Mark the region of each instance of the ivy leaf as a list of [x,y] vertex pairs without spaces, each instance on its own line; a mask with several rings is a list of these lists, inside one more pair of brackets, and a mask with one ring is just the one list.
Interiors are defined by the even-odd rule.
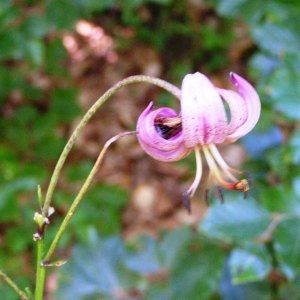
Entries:
[[243,242],[259,236],[264,232],[271,221],[271,215],[257,204],[253,199],[248,199],[246,200],[239,200],[223,203],[225,204],[216,204],[209,208],[207,214],[200,224],[199,230],[211,238],[216,238],[228,242]]
[[288,278],[292,279],[299,275],[300,275],[300,257],[299,253],[300,245],[300,221],[299,217],[297,218],[289,219],[284,221],[280,223],[275,232],[274,238],[275,242],[275,247],[277,254],[278,259],[281,269],[285,274]]
[[299,117],[300,105],[299,101],[300,93],[300,88],[298,82],[298,75],[299,61],[298,64],[294,61],[294,67],[289,65],[291,64],[289,62],[287,66],[280,68],[276,69],[270,79],[269,94],[271,98],[274,102],[274,108],[282,112],[288,117],[292,119],[298,119]]
[[169,299],[209,299],[210,295],[217,292],[221,276],[221,273],[224,261],[224,254],[223,250],[211,241],[201,236],[198,237],[194,237],[188,245],[188,247],[185,247],[171,269],[169,285]]
[[185,227],[182,227],[167,233],[168,234],[164,235],[159,245],[159,255],[162,262],[163,266],[169,269],[175,264],[179,257],[182,252],[188,246],[192,239],[193,235],[190,229]]
[[258,299],[263,300],[267,300],[271,299],[270,288],[269,283],[265,281],[253,282],[238,284],[233,284],[232,275],[230,269],[229,261],[228,259],[224,265],[223,272],[221,280],[220,288],[219,289],[222,300],[241,300],[239,299],[248,300]]
[[300,178],[296,176],[293,179],[293,187],[289,184],[279,184],[275,186],[272,186],[266,189],[261,190],[260,196],[262,200],[262,204],[269,212],[278,213],[300,213],[300,201],[295,196],[295,192],[300,194]]
[[120,263],[124,254],[124,246],[122,240],[117,237],[111,237],[111,238],[104,240],[97,238],[91,244],[76,246],[74,249],[71,262],[61,267],[61,284],[57,293],[58,299],[64,299],[68,300],[77,299],[82,299],[87,296],[94,296],[104,295],[112,298],[115,290],[116,292],[122,285],[121,274],[119,270]]
[[292,137],[291,136],[290,144],[292,151],[292,159],[293,163],[298,164],[300,164],[300,131],[298,128],[294,133]]
[[270,263],[265,259],[259,256],[249,252],[243,249],[237,248],[232,251],[229,260],[229,266],[232,276],[232,280],[234,284],[246,283],[260,280],[265,279],[271,269]]
[[[260,46],[263,49],[272,53],[277,56],[285,54],[287,52],[297,52],[300,46],[300,42],[299,35],[293,31],[288,28],[284,27],[280,24],[274,24],[270,22],[264,24],[261,26],[255,26],[253,32],[254,38]],[[289,45],[288,47],[285,45]]]
[[299,299],[300,291],[300,276],[298,276],[295,280],[286,282],[281,288],[280,290],[280,294],[279,295],[280,299],[297,300]]
[[138,247],[142,250],[138,254],[133,251],[127,255],[124,262],[127,268],[133,271],[137,272],[141,274],[149,274],[159,272],[161,268],[157,253],[157,245],[154,239],[150,237],[144,237],[140,238],[138,242]]
[[[243,143],[249,155],[254,158],[258,158],[262,156],[265,152],[266,151],[271,148],[280,145],[283,141],[283,136],[281,132],[278,127],[272,127],[262,132],[254,131],[248,135],[243,138]],[[259,143],[255,142],[259,140],[260,141]]]

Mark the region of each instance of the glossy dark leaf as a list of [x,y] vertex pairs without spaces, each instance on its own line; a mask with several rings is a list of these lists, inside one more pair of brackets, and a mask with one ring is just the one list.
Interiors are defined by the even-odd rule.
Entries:
[[274,103],[274,107],[278,110],[283,113],[288,117],[294,119],[299,119],[300,104],[299,100],[300,94],[300,88],[298,82],[298,68],[299,64],[295,61],[290,63],[284,68],[278,68],[273,74],[270,79],[269,94],[271,98]]
[[279,184],[275,186],[270,187],[261,191],[260,198],[264,207],[269,211],[275,213],[300,213],[300,200],[296,197],[295,192],[298,187],[299,189],[299,178],[294,178],[294,187],[290,185],[285,185]]
[[171,269],[169,290],[170,298],[168,299],[208,299],[208,297],[214,293],[217,293],[221,276],[221,272],[224,260],[224,253],[221,248],[217,247],[217,245],[204,238],[198,237],[200,238],[193,238],[186,248],[183,250]]
[[266,278],[271,269],[270,263],[264,258],[249,252],[243,249],[236,248],[230,255],[229,263],[229,267],[231,272],[233,285],[234,284],[246,283],[256,281],[260,281]]
[[124,262],[127,268],[130,270],[137,272],[141,274],[145,274],[158,273],[161,269],[161,265],[158,256],[157,245],[154,239],[150,237],[144,237],[139,239],[138,243],[139,251],[138,255],[136,252],[128,253],[126,257]]
[[[264,132],[261,132],[255,131],[244,137],[242,141],[246,148],[247,152],[251,157],[258,158],[262,156],[266,150],[279,145],[283,142],[283,137],[281,132],[278,127],[273,127]],[[259,140],[260,141],[259,143],[255,142]]]
[[280,223],[275,232],[274,241],[275,239],[275,248],[277,252],[277,258],[280,264],[280,267],[287,277],[293,279],[300,274],[300,257],[299,253],[300,245],[300,218],[295,216],[294,218],[288,219]]
[[228,261],[224,264],[223,271],[220,286],[220,294],[222,300],[241,300],[239,299],[247,300],[258,299],[263,300],[267,300],[271,299],[271,292],[269,284],[266,282],[253,282],[242,284],[232,284],[232,278],[229,267]]
[[77,246],[74,250],[71,262],[60,268],[63,274],[61,278],[62,284],[57,294],[59,298],[68,300],[69,299],[82,299],[87,296],[97,296],[101,295],[113,297],[113,293],[118,290],[121,286],[118,270],[118,266],[124,254],[124,247],[122,241],[118,238],[112,238],[104,241],[100,240],[95,240],[90,246]]
[[291,138],[290,143],[291,150],[292,154],[292,160],[294,164],[300,164],[300,129],[296,130]]
[[210,237],[215,238],[229,242],[243,242],[252,239],[261,235],[266,229],[271,220],[271,215],[261,207],[252,199],[248,199],[244,200],[237,200],[223,203],[225,204],[216,204],[208,209],[207,214],[200,224],[199,230]]

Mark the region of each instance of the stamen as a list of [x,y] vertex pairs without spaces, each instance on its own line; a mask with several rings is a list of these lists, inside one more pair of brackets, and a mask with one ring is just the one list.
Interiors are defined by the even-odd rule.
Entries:
[[201,157],[200,150],[198,146],[196,146],[195,149],[196,169],[196,174],[194,180],[192,184],[187,191],[183,194],[183,198],[182,200],[183,204],[187,209],[190,213],[191,209],[190,206],[189,199],[193,197],[197,188],[199,185],[202,175],[202,162]]
[[[228,166],[221,156],[215,145],[206,145],[202,147],[203,151],[209,167],[216,181],[223,187],[230,190],[242,190],[245,194],[249,189],[249,185],[246,179],[239,180],[232,175],[229,171],[232,170],[239,173],[239,171],[233,169]],[[225,173],[226,176],[233,182],[229,182],[225,180],[222,176],[221,172]]]
[[191,214],[191,209],[190,194],[189,196],[188,192],[184,192],[182,196],[182,202],[183,206],[187,209],[188,213]]
[[163,138],[167,140],[173,137],[179,133],[181,130],[182,132],[182,127],[181,118],[179,117],[172,117],[168,118],[164,117],[157,117],[154,122],[154,125],[156,130]]
[[218,150],[215,144],[210,144],[208,146],[214,158],[223,171],[227,176],[227,177],[233,181],[238,181],[237,178],[234,177],[230,171],[236,173],[241,173],[241,172],[230,167],[225,161]]
[[159,124],[164,125],[170,127],[176,126],[177,125],[181,125],[181,117],[177,116],[175,117],[156,117],[154,122],[156,126],[157,125]]
[[[219,169],[210,152],[208,146],[202,146],[202,147],[206,160],[211,171],[213,176],[221,186],[223,186],[227,188],[229,183],[224,180],[221,176]],[[236,179],[235,181],[237,181]]]
[[202,175],[202,164],[200,151],[198,147],[196,145],[195,149],[196,167],[196,174],[193,182],[189,189],[188,188],[187,194],[191,195],[189,196],[192,197],[193,197],[197,188],[199,185]]
[[245,193],[250,189],[249,186],[249,184],[247,180],[245,179],[243,179],[241,180],[235,184],[235,189],[243,191]]

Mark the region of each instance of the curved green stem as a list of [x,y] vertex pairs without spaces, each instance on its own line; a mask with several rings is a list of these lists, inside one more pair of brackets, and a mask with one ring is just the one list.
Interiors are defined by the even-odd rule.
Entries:
[[44,259],[44,263],[46,266],[49,262],[55,250],[62,235],[70,221],[71,217],[72,217],[88,189],[95,175],[96,174],[106,152],[109,146],[118,139],[124,136],[132,134],[136,134],[136,132],[125,132],[120,134],[113,137],[106,142],[97,159],[97,160],[82,187],[70,207],[68,212],[65,217],[54,238]]
[[70,138],[64,148],[60,156],[53,173],[50,181],[46,195],[42,213],[43,217],[47,217],[55,187],[57,183],[59,175],[67,157],[75,142],[82,130],[90,119],[95,113],[113,94],[126,85],[134,83],[150,83],[160,87],[168,91],[172,94],[178,98],[180,98],[181,91],[175,86],[163,80],[153,77],[142,75],[138,75],[134,76],[131,76],[119,82],[102,95],[88,111],[84,116],[72,134]]
[[25,293],[20,289],[10,277],[1,270],[0,271],[0,278],[10,286],[18,295],[22,300],[27,300],[29,299]]

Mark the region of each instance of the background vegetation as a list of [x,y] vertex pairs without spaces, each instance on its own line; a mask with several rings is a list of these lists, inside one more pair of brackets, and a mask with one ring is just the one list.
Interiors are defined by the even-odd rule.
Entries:
[[[39,210],[36,192],[37,184],[46,187],[55,163],[72,129],[85,110],[102,93],[120,79],[137,73],[158,76],[179,85],[185,73],[201,71],[209,75],[218,85],[228,86],[228,71],[234,71],[248,78],[258,89],[262,102],[262,114],[258,127],[239,143],[248,155],[241,168],[251,173],[254,185],[246,201],[237,193],[225,193],[226,204],[219,203],[217,196],[207,208],[200,195],[194,199],[192,217],[183,211],[177,200],[194,173],[193,157],[173,167],[154,162],[140,151],[135,140],[114,147],[97,181],[80,207],[60,245],[57,257],[68,258],[69,262],[61,268],[48,270],[47,296],[58,299],[300,299],[300,89],[299,81],[300,53],[300,5],[298,1],[267,0],[231,0],[182,1],[168,0],[76,0],[16,1],[2,0],[0,4],[0,201],[0,266],[23,287],[33,288],[35,250],[32,235],[36,230],[32,220],[34,212]],[[105,140],[126,128],[133,128],[137,117],[152,97],[160,104],[174,105],[172,98],[161,91],[142,86],[133,88],[112,100],[92,122],[70,158],[55,196],[55,212],[48,234],[49,241]],[[5,299],[17,299],[9,287],[0,282],[1,296]],[[141,174],[148,176],[141,182]]]

